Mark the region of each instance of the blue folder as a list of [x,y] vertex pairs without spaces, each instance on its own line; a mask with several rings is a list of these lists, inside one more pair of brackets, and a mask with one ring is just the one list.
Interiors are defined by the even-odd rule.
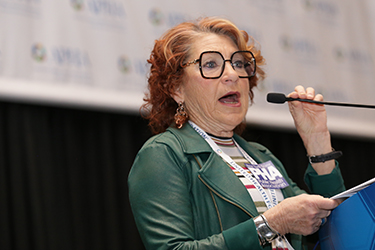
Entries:
[[322,250],[370,250],[375,249],[375,182],[367,187],[356,193],[346,200],[333,210],[327,221],[321,228],[319,232],[319,236],[320,246]]

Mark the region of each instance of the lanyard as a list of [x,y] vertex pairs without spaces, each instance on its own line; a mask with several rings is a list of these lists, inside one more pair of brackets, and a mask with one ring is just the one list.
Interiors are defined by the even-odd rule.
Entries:
[[[231,166],[241,173],[244,177],[248,179],[255,187],[261,195],[268,209],[278,204],[278,202],[275,189],[268,189],[270,193],[271,199],[268,195],[265,190],[254,177],[245,170],[234,161],[231,157],[224,153],[214,141],[209,137],[205,131],[204,131],[194,123],[191,121],[188,123],[193,127],[196,132],[202,136],[211,147],[214,151],[216,153],[225,161]],[[237,143],[233,138],[233,140],[240,151],[244,158],[252,164],[257,164]]]
[[[269,189],[271,196],[271,201],[264,189],[255,178],[240,166],[229,156],[222,151],[216,143],[212,140],[210,136],[198,126],[196,124],[189,120],[189,123],[197,133],[201,135],[211,147],[221,158],[238,171],[253,184],[261,195],[268,209],[278,204],[276,193],[275,189]],[[244,158],[252,164],[257,164],[254,159],[253,159],[239,146],[237,142],[233,139],[236,146],[240,151]],[[288,241],[285,236],[278,236],[283,239],[287,245],[287,249],[294,250]],[[272,246],[277,242],[273,241]]]

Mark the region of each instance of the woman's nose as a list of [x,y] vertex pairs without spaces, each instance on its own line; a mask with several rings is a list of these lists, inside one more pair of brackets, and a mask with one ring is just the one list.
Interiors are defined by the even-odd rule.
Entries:
[[237,73],[232,65],[230,60],[225,60],[224,63],[225,64],[224,67],[223,78],[227,78],[224,80],[228,80],[237,81],[239,77]]

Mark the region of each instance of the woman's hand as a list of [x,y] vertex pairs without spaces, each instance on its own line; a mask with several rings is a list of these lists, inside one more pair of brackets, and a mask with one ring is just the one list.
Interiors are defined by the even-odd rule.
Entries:
[[[324,105],[317,104],[304,102],[292,101],[293,102],[288,102],[289,108],[294,120],[297,129],[300,134],[305,136],[309,136],[315,133],[324,133],[328,132],[327,126],[327,122],[326,111]],[[306,99],[318,101],[323,101],[323,97],[321,94],[315,95],[315,90],[310,87],[306,89],[302,86],[297,86],[294,92],[290,93],[287,97]]]
[[[327,125],[327,114],[324,105],[297,101],[288,102],[290,112],[291,112],[297,130],[304,143],[308,156],[326,154],[332,151],[330,135]],[[303,86],[297,86],[294,92],[290,93],[287,97],[295,98],[308,99],[318,101],[323,101],[323,96],[320,94],[315,95],[315,90],[310,87],[305,89]],[[324,163],[320,163],[312,164],[317,173],[321,175],[331,173],[336,163],[332,160]]]
[[320,227],[322,223],[322,219],[328,217],[333,209],[339,205],[339,201],[330,199],[317,195],[311,195],[303,194],[301,195],[285,199],[276,206],[268,210],[263,214],[266,218],[270,227],[278,232],[282,235],[289,233],[308,235],[317,231]]

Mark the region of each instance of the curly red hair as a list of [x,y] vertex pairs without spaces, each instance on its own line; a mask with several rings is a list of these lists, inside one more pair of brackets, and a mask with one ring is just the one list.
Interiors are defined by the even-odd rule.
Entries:
[[[205,33],[212,33],[229,37],[237,46],[241,50],[250,50],[254,55],[257,64],[256,75],[249,79],[250,88],[249,95],[251,102],[253,102],[253,93],[252,89],[257,86],[258,80],[265,78],[265,73],[260,66],[265,64],[264,59],[259,50],[255,48],[255,41],[244,31],[239,30],[233,23],[225,19],[212,17],[200,19],[195,22],[184,22],[168,30],[160,39],[156,41],[150,57],[147,62],[151,64],[150,73],[148,79],[148,87],[149,93],[146,94],[144,98],[145,103],[142,105],[141,110],[144,117],[149,120],[149,125],[153,133],[156,134],[163,132],[174,123],[174,115],[177,108],[177,102],[171,97],[182,83],[184,71],[182,65],[189,56],[190,49],[196,38]],[[236,127],[235,132],[239,133],[245,128],[243,123]]]

